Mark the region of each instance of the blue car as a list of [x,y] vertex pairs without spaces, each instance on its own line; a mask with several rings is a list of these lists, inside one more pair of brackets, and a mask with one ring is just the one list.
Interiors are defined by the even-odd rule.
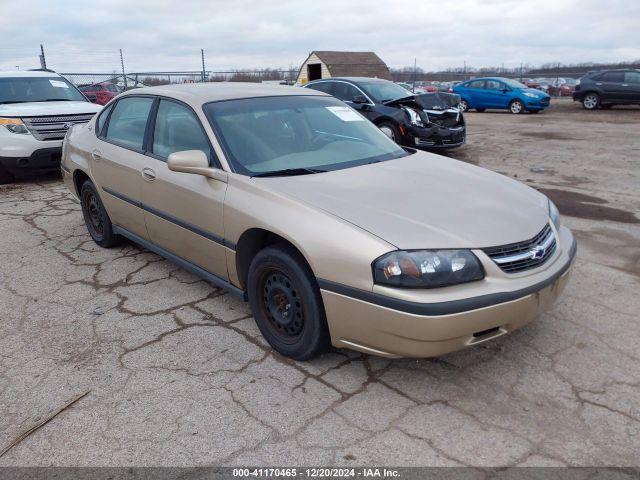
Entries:
[[461,107],[464,112],[473,109],[481,113],[486,109],[508,109],[511,113],[518,114],[528,111],[532,113],[536,113],[550,106],[550,96],[542,91],[528,87],[516,80],[499,77],[488,77],[486,78],[478,78],[461,83],[453,88],[453,92],[461,96]]

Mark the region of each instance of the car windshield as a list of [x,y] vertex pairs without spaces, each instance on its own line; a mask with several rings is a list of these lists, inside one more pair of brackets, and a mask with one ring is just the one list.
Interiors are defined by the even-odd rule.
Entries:
[[56,75],[55,77],[10,77],[0,78],[0,103],[17,103],[34,102],[57,101],[86,101],[85,97],[71,84],[65,79]]
[[365,91],[365,93],[378,102],[385,102],[407,97],[413,95],[413,93],[402,86],[389,81],[359,81],[357,85]]
[[235,172],[251,176],[282,171],[286,174],[300,174],[339,169],[402,157],[408,154],[361,115],[337,99],[321,96],[277,96],[214,102],[205,105],[204,109]]
[[507,85],[512,88],[528,88],[527,86],[522,83],[512,79],[502,79],[503,82]]

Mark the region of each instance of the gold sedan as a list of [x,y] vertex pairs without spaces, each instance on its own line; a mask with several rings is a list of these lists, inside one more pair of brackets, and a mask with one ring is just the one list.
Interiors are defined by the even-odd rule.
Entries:
[[231,82],[146,88],[129,91],[113,100],[88,124],[72,128],[64,141],[62,170],[67,187],[78,197],[90,236],[102,247],[112,247],[125,237],[250,302],[258,327],[276,351],[298,360],[313,358],[331,345],[389,357],[433,357],[499,337],[532,321],[558,297],[566,284],[577,246],[572,233],[561,224],[557,209],[544,195],[520,183],[484,169],[441,156],[400,147],[359,114],[337,99],[316,90]]

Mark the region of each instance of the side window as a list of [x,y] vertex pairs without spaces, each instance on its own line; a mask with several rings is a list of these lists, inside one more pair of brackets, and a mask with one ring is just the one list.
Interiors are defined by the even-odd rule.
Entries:
[[623,82],[624,78],[624,72],[614,71],[609,71],[611,72],[606,72],[602,74],[598,77],[597,78],[598,81],[607,82]]
[[107,119],[111,110],[113,109],[113,104],[111,104],[111,105],[102,111],[99,116],[96,122],[95,132],[97,136],[102,136],[104,126]]
[[342,82],[335,82],[334,88],[333,95],[337,98],[344,101],[353,101],[356,96],[362,95],[357,88],[350,84]]
[[145,130],[148,117],[154,99],[147,97],[127,97],[118,101],[113,109],[107,128],[106,139],[126,147],[141,151],[143,147]]
[[470,82],[467,84],[467,88],[481,89],[484,88],[484,80],[477,80],[475,81]]
[[154,130],[152,152],[165,159],[172,153],[187,150],[203,150],[210,160],[212,156],[211,147],[207,137],[198,119],[190,109],[178,103],[166,100],[161,100],[158,108]]
[[624,82],[627,83],[631,83],[640,84],[640,72],[636,71],[627,71],[626,73],[625,71]]
[[317,83],[311,84],[306,88],[309,88],[320,91],[330,94],[332,94],[332,90],[333,82],[319,82]]
[[485,84],[485,88],[489,90],[502,90],[504,87],[502,83],[498,81],[494,80],[487,80]]

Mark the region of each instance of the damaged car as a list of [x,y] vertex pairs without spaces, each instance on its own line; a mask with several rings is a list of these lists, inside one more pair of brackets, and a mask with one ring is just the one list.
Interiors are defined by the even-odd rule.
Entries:
[[371,121],[386,135],[400,145],[423,149],[433,149],[457,147],[465,143],[466,129],[464,117],[459,108],[460,99],[458,95],[440,92],[421,94],[414,94],[401,86],[390,81],[373,78],[344,77],[327,79],[310,82],[305,87],[327,93],[345,102]]

